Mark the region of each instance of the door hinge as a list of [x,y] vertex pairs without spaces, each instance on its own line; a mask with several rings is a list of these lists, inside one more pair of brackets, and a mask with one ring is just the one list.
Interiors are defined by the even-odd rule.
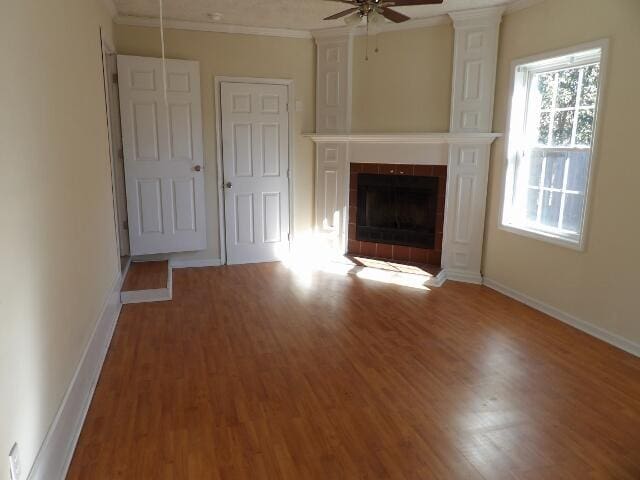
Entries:
[[118,84],[118,75],[117,73],[113,73],[112,76],[112,81],[114,84]]
[[129,228],[128,220],[124,220],[122,223],[123,228],[124,230],[128,230]]

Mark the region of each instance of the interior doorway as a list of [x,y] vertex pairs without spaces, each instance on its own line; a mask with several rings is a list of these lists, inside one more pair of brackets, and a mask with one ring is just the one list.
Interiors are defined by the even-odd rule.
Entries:
[[284,80],[236,80],[225,78],[218,79],[219,109],[219,149],[221,146],[224,199],[224,222],[220,229],[225,232],[226,263],[232,264],[279,261],[289,248],[290,216],[290,111],[289,107],[291,82]]
[[122,141],[118,82],[117,56],[114,48],[101,35],[106,110],[108,127],[111,167],[112,184],[114,207],[114,219],[118,252],[120,257],[120,269],[124,271],[130,257],[130,251],[128,225],[127,204],[124,174],[124,158],[122,146]]

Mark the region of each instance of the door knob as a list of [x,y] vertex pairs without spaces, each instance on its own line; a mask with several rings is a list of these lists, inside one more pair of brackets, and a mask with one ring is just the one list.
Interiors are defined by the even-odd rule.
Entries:
[[196,172],[200,172],[202,169],[203,168],[199,165],[197,165],[193,167],[193,170]]
[[232,183],[229,181],[225,183],[225,187],[229,189],[233,188],[232,187]]

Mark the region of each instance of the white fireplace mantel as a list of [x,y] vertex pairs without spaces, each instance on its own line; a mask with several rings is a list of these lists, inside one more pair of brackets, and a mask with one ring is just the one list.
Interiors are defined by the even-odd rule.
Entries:
[[499,133],[363,133],[333,134],[311,133],[303,135],[318,143],[332,142],[361,143],[369,143],[378,144],[382,143],[403,144],[484,144],[490,144],[497,138],[503,135]]
[[426,165],[447,165],[447,183],[445,197],[444,229],[441,272],[434,285],[440,285],[446,278],[480,284],[482,278],[480,272],[487,185],[491,143],[502,134],[490,133],[464,133],[361,134],[307,134],[316,144],[316,233],[330,240],[338,251],[347,252],[347,242],[350,163],[372,163]]
[[499,32],[503,6],[451,13],[455,32],[451,96],[450,133],[351,133],[353,34],[347,33],[316,37],[317,49],[316,132],[305,135],[316,143],[315,233],[330,241],[332,247],[344,253],[347,249],[349,179],[351,163],[373,163],[427,165],[447,165],[447,171],[442,258],[442,273],[437,280],[452,279],[480,284],[486,200],[491,144],[501,134],[491,133]]

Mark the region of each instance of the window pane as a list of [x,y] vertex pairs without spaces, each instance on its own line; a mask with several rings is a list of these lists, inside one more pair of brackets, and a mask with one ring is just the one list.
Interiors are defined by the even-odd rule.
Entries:
[[545,176],[543,184],[544,187],[553,188],[562,188],[563,184],[564,176],[565,163],[567,155],[563,152],[549,152],[546,157]]
[[539,196],[539,190],[536,188],[529,188],[527,196],[527,207],[526,216],[528,221],[534,222],[537,220],[537,216]]
[[545,191],[543,194],[542,204],[541,223],[546,226],[551,227],[558,227],[560,213],[561,199],[561,193]]
[[531,152],[530,161],[529,181],[529,185],[538,187],[539,185],[542,173],[542,168],[544,156],[544,152],[539,150],[535,150]]
[[565,200],[563,223],[563,228],[572,232],[577,233],[581,232],[584,203],[584,196],[580,194],[567,194]]
[[570,162],[567,183],[567,189],[575,191],[584,192],[586,188],[588,174],[588,170],[590,154],[589,152],[573,152],[569,154]]
[[591,144],[593,127],[594,112],[592,108],[588,110],[580,110],[578,116],[578,121],[577,126],[575,143],[578,145],[584,145],[588,146]]
[[540,114],[540,119],[538,129],[538,144],[543,145],[548,145],[548,138],[550,126],[550,122],[551,114],[548,112],[544,112]]
[[554,114],[552,141],[554,146],[569,145],[571,141],[573,126],[574,111],[559,111]]
[[552,95],[554,74],[550,74],[536,75],[537,79],[538,91],[541,97],[541,109],[548,109],[552,107]]
[[579,73],[579,69],[575,68],[559,71],[558,74],[558,88],[556,105],[558,108],[573,107],[576,105],[578,87]]
[[590,106],[595,105],[597,94],[599,75],[599,63],[588,67],[586,67],[583,80],[583,87],[581,99],[581,106]]

